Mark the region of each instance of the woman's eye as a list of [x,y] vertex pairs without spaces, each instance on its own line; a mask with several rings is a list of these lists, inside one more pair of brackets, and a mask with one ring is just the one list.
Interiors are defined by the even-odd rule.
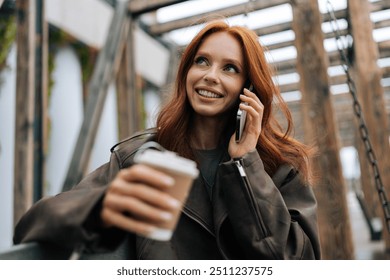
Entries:
[[228,65],[225,67],[225,71],[234,73],[238,73],[239,72],[236,66],[232,65]]
[[199,57],[195,59],[195,64],[202,65],[207,65],[207,61],[205,57]]

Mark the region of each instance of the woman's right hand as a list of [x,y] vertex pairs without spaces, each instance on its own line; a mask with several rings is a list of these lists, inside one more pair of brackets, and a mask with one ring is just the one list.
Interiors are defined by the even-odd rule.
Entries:
[[117,227],[123,230],[143,235],[146,235],[154,231],[156,224],[170,220],[172,217],[172,211],[180,207],[180,202],[164,191],[174,186],[174,179],[166,174],[141,164],[137,164],[132,167],[120,170],[109,186],[103,201],[102,209],[100,214],[104,227]]

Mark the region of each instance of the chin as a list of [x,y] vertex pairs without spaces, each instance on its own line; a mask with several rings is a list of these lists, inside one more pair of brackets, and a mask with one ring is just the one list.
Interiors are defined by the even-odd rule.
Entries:
[[194,110],[197,115],[204,117],[216,117],[219,115],[214,112],[216,111],[205,110]]

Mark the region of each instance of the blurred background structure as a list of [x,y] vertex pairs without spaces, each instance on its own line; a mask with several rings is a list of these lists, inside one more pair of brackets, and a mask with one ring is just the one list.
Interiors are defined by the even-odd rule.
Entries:
[[11,248],[14,224],[33,203],[44,196],[54,195],[73,186],[85,175],[108,160],[111,146],[138,130],[153,126],[159,106],[172,86],[181,52],[206,19],[224,16],[232,24],[246,25],[259,35],[259,40],[267,49],[267,57],[276,70],[275,80],[291,110],[295,121],[295,137],[309,143],[315,143],[320,154],[313,163],[319,179],[314,187],[319,204],[321,242],[324,259],[390,259],[390,206],[388,202],[390,194],[390,0],[268,0],[130,0],[0,0],[0,246],[0,252]]

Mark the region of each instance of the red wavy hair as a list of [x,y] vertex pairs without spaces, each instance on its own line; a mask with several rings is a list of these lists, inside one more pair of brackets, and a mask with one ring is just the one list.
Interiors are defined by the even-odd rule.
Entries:
[[[194,155],[190,145],[192,116],[194,112],[186,95],[186,78],[190,68],[194,62],[195,55],[205,38],[216,32],[227,32],[236,38],[241,45],[248,78],[253,85],[254,91],[264,105],[264,111],[262,123],[262,130],[256,147],[265,167],[266,172],[272,176],[281,164],[290,164],[296,168],[305,179],[310,179],[309,158],[311,149],[302,143],[294,139],[290,135],[293,127],[291,114],[277,87],[272,79],[274,72],[266,60],[265,55],[265,50],[259,42],[257,34],[248,28],[241,26],[231,26],[224,21],[218,20],[209,23],[196,35],[183,52],[178,69],[175,86],[169,100],[163,106],[157,119],[157,141],[166,148],[188,158],[194,159]],[[229,113],[229,123],[233,125],[226,127],[225,141],[229,140],[234,131],[235,118],[237,107]],[[286,119],[286,127],[284,131],[274,115],[273,107],[278,107]]]

